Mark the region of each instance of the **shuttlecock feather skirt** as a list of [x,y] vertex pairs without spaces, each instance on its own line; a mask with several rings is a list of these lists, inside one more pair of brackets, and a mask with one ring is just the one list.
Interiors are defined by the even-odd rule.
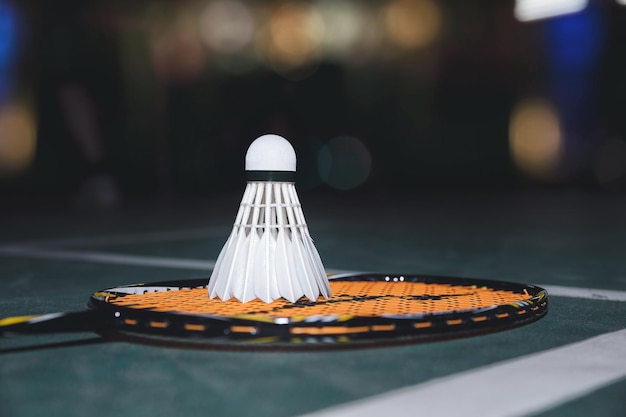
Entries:
[[268,303],[282,297],[294,303],[303,296],[314,302],[320,296],[330,298],[330,289],[325,271],[319,255],[314,245],[305,221],[301,206],[293,183],[281,182],[252,181],[247,184],[232,231],[219,256],[209,282],[208,292],[211,298],[218,297],[225,301],[234,297],[243,303],[258,298]]

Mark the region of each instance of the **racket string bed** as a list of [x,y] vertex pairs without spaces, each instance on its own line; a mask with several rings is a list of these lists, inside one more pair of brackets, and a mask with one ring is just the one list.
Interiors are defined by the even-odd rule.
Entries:
[[283,317],[291,315],[297,311],[297,315],[352,315],[366,317],[376,317],[382,315],[433,314],[442,311],[461,311],[512,303],[520,300],[520,294],[508,291],[495,291],[478,288],[455,286],[444,284],[429,284],[404,282],[392,283],[381,282],[369,283],[363,286],[369,292],[365,292],[352,282],[331,282],[332,291],[337,295],[328,300],[321,298],[315,302],[302,299],[295,303],[280,299],[268,304],[260,300],[254,300],[244,304],[231,300],[226,302],[206,299],[204,289],[185,289],[177,296],[166,293],[133,294],[111,300],[114,305],[129,305],[159,311],[175,311],[187,314],[212,314],[225,315],[254,314],[259,311],[271,317]]

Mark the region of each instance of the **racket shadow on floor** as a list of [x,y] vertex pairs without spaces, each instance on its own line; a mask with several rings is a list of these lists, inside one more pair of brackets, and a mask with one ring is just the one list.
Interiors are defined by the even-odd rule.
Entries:
[[109,343],[114,341],[101,336],[97,336],[86,339],[72,340],[60,342],[47,343],[7,348],[0,348],[0,355],[26,352],[61,348],[81,346]]

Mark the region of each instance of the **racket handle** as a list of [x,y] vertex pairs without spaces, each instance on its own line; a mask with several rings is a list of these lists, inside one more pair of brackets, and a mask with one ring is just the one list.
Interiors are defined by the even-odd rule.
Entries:
[[79,332],[94,331],[100,329],[104,329],[112,325],[113,321],[113,316],[103,314],[103,312],[94,310],[84,310],[86,311],[63,313],[53,313],[40,315],[20,316],[8,317],[0,319],[0,336],[7,336],[21,334],[37,334],[67,332]]

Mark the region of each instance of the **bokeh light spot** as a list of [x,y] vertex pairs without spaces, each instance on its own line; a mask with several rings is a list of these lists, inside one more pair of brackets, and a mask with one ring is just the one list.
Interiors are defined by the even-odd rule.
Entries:
[[558,170],[562,155],[563,141],[563,135],[558,115],[552,104],[547,101],[539,99],[527,99],[521,101],[514,109],[511,117],[509,131],[509,147],[512,158],[515,164],[522,172],[531,177],[540,180],[556,180],[558,176]]
[[372,160],[370,151],[359,139],[348,136],[341,136],[331,140],[323,146],[318,155],[318,166],[321,178],[329,185],[334,188],[342,190],[348,190],[358,187],[366,181],[371,171],[372,165]]
[[7,177],[17,175],[28,169],[33,162],[36,148],[36,130],[35,119],[32,112],[28,107],[18,104],[7,104],[0,108],[0,176]]
[[294,1],[283,4],[272,13],[268,23],[268,36],[265,47],[266,57],[275,68],[280,71],[286,71],[303,66],[310,65],[320,60],[321,45],[324,34],[324,24],[317,10],[311,5],[307,3]]
[[389,39],[395,45],[403,49],[410,50],[419,49],[429,45],[436,39],[441,30],[441,11],[435,2],[431,0],[393,0],[388,6],[385,12],[385,24]]
[[549,18],[581,11],[587,6],[588,0],[516,0],[514,12],[516,18],[520,21],[524,22]]
[[252,43],[255,32],[255,20],[251,11],[247,5],[237,0],[217,0],[209,3],[202,11],[199,18],[199,29],[201,38],[208,47],[215,52],[225,54],[232,54],[240,51]]
[[360,40],[366,30],[364,18],[362,8],[352,1],[319,0],[315,5],[324,23],[324,34],[322,42],[322,47],[326,56],[340,60],[345,60],[350,58],[353,49]]

